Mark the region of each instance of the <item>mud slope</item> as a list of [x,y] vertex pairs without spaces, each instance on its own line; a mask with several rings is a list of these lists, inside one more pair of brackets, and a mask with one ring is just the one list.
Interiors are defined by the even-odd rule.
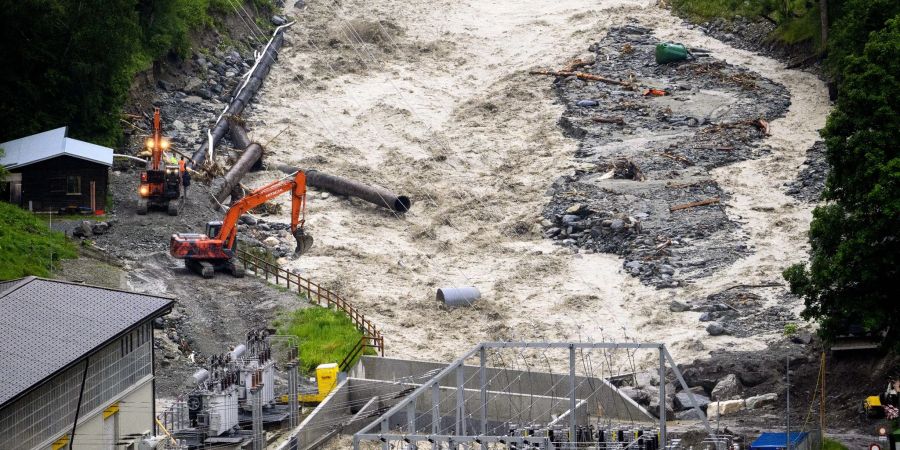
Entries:
[[[803,72],[783,71],[775,61],[732,48],[688,29],[648,1],[516,1],[347,1],[336,4],[326,0],[290,12],[298,20],[257,103],[246,115],[254,139],[268,143],[270,167],[290,163],[376,183],[410,195],[417,201],[410,212],[400,217],[363,203],[312,193],[307,227],[317,238],[312,252],[288,265],[346,294],[385,330],[389,355],[448,360],[477,341],[508,339],[621,339],[625,337],[667,342],[681,360],[734,344],[735,337],[709,338],[695,313],[670,314],[668,301],[704,297],[733,284],[776,280],[782,267],[802,258],[810,207],[782,194],[782,184],[793,179],[827,112],[825,86]],[[793,101],[785,117],[772,123],[772,134],[762,144],[772,148],[768,156],[714,169],[711,176],[728,195],[725,212],[738,224],[752,251],[696,285],[663,290],[648,287],[622,270],[622,261],[614,255],[576,253],[542,238],[541,213],[549,200],[547,191],[554,179],[575,172],[576,141],[565,137],[557,123],[563,112],[549,78],[527,75],[528,69],[558,67],[585,50],[611,27],[631,22],[654,29],[660,37],[711,49],[716,57],[747,68],[788,88]],[[485,294],[474,308],[447,310],[433,300],[436,287],[474,284]],[[766,335],[739,339],[747,349],[764,349]],[[281,175],[275,171],[259,173],[250,183],[257,185]],[[782,296],[775,289],[764,293],[768,302]]]

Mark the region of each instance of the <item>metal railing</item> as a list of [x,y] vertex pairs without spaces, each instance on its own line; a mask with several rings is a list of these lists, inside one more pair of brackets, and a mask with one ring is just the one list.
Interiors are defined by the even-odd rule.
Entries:
[[339,364],[339,370],[343,372],[347,371],[360,356],[364,354],[366,348],[373,348],[377,352],[384,349],[373,343],[377,339],[370,336],[363,336],[344,358]]
[[367,341],[364,345],[375,349],[380,356],[384,356],[384,339],[380,330],[351,304],[336,293],[297,274],[293,273],[259,257],[239,249],[237,255],[246,271],[252,271],[255,275],[279,286],[283,285],[289,290],[293,290],[295,286],[297,292],[306,296],[312,302],[318,305],[342,311],[364,335],[362,341]]

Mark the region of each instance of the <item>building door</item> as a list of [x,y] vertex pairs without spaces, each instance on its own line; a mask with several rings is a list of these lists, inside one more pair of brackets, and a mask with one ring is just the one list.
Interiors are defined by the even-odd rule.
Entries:
[[10,173],[1,181],[2,189],[4,196],[0,200],[7,201],[12,204],[21,206],[22,200],[22,173]]

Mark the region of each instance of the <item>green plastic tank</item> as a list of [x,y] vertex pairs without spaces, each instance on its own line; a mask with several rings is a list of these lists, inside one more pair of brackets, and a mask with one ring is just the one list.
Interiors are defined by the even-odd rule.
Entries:
[[673,43],[661,43],[656,45],[655,54],[655,59],[658,64],[665,64],[673,62],[688,60],[690,53],[684,45]]

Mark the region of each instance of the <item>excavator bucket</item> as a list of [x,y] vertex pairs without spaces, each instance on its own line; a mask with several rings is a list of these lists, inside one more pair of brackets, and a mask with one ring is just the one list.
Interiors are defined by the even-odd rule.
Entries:
[[313,244],[313,239],[311,235],[306,234],[302,228],[298,228],[293,234],[297,242],[297,245],[294,254],[298,256],[303,254],[311,248]]

